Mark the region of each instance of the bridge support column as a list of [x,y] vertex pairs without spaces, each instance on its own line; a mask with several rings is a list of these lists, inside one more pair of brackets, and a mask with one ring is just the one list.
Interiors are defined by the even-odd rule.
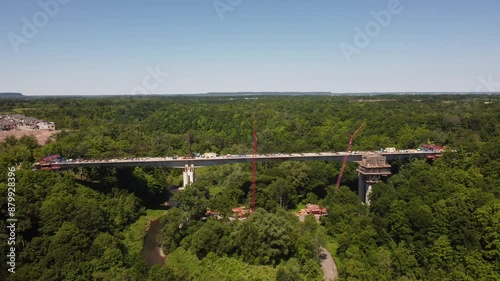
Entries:
[[183,177],[183,187],[185,187],[189,185],[189,177],[188,172],[189,168],[187,164],[184,166]]
[[195,168],[194,164],[191,164],[190,166],[187,164],[185,164],[183,174],[183,187],[186,187],[191,184],[194,183],[195,179]]
[[190,184],[194,183],[195,179],[195,171],[194,164],[191,164],[191,165],[188,170],[189,181],[189,185]]
[[360,173],[358,173],[358,195],[359,199],[361,202],[365,202],[366,194],[366,181],[364,175]]
[[386,158],[378,153],[374,155],[363,155],[362,160],[357,169],[358,173],[358,194],[360,201],[368,204],[370,203],[368,198],[374,184],[381,181],[381,177],[391,175],[391,166],[386,163]]

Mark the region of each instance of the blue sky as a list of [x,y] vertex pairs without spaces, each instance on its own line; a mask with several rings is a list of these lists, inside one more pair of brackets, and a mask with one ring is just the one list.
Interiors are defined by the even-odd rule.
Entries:
[[[480,77],[500,82],[500,0],[400,0],[396,14],[388,6],[393,0],[148,0],[141,1],[121,0],[70,0],[0,0],[0,92],[15,91],[30,95],[50,94],[54,95],[121,94],[139,93],[137,86],[152,94],[200,93],[218,91],[315,91],[350,92],[474,91],[480,82]],[[355,44],[356,28],[362,31],[369,40],[369,44]],[[391,16],[390,20],[385,22],[375,21],[371,11]],[[42,8],[43,3],[57,3],[57,11],[51,14]],[[357,51],[348,56],[344,55],[342,45]],[[163,73],[155,79],[148,73],[156,69]],[[24,32],[30,24],[37,28],[36,32]],[[215,6],[230,10],[218,13]],[[366,27],[373,27],[371,35],[366,34]]]

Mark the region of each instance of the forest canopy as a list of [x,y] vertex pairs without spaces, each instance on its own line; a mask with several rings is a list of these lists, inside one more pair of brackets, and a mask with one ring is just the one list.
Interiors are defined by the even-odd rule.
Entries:
[[[0,185],[1,193],[0,227],[6,230],[8,167],[16,167],[16,253],[17,265],[15,274],[8,274],[6,262],[1,264],[0,280],[323,280],[318,252],[321,247],[328,249],[335,258],[341,280],[500,280],[500,98],[488,95],[382,96],[358,97],[301,96],[215,97],[155,97],[151,96],[96,98],[5,99],[0,102],[0,114],[21,114],[55,122],[58,132],[53,141],[40,145],[33,137],[7,138],[0,145]],[[228,219],[234,207],[250,205],[251,164],[239,164],[197,169],[197,181],[183,192],[171,193],[170,188],[182,184],[181,170],[142,167],[124,168],[89,168],[53,172],[31,170],[33,163],[46,155],[60,153],[68,159],[109,159],[127,157],[184,156],[189,154],[187,135],[191,136],[192,153],[251,154],[254,113],[258,120],[258,153],[275,153],[345,151],[351,133],[363,123],[367,126],[356,136],[352,150],[377,151],[388,146],[412,150],[424,144],[446,145],[449,149],[436,161],[415,160],[391,162],[393,173],[389,180],[374,185],[370,205],[361,203],[356,195],[357,177],[355,162],[348,164],[339,192],[333,191],[341,163],[320,161],[263,163],[257,169],[257,210],[244,221]],[[161,215],[162,228],[158,239],[167,258],[166,265],[147,265],[140,253],[147,214],[152,209],[161,209],[170,198],[179,204]],[[310,216],[300,223],[293,213],[308,203],[317,203],[327,208],[329,214],[318,223]],[[205,218],[208,209],[220,212],[223,219]],[[2,242],[2,253],[8,253],[8,245]],[[7,241],[7,232],[1,232],[0,239]]]

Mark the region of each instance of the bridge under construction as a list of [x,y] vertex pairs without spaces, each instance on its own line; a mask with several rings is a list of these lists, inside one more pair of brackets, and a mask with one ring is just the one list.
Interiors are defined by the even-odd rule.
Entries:
[[434,159],[442,154],[440,151],[420,151],[401,150],[393,152],[359,151],[354,153],[342,152],[296,153],[290,154],[270,154],[250,156],[242,155],[229,155],[210,158],[198,157],[192,157],[181,159],[174,157],[150,157],[119,159],[91,160],[80,160],[76,161],[70,160],[41,162],[34,164],[34,169],[51,170],[91,167],[132,167],[141,166],[154,167],[177,168],[184,169],[183,176],[183,187],[187,186],[195,181],[195,167],[201,167],[240,163],[244,163],[278,161],[333,161],[342,162],[346,157],[348,162],[355,162],[359,164],[358,169],[359,176],[358,193],[361,201],[367,202],[367,195],[371,189],[371,185],[379,181],[381,177],[390,175],[390,167],[387,163],[387,161],[415,158],[421,158]]

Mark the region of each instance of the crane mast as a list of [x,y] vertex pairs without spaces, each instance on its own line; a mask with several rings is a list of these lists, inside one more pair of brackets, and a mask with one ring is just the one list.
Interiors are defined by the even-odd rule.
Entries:
[[257,148],[257,113],[255,113],[254,116],[253,140],[253,144],[252,165],[252,179],[251,190],[252,194],[251,201],[251,212],[255,212],[256,191],[256,168],[257,162],[256,164]]
[[346,152],[347,152],[344,157],[342,164],[336,184],[336,192],[338,192],[343,174],[346,166],[350,150],[351,150],[352,143],[354,138],[363,128],[366,124],[367,123],[363,123],[350,137]]

